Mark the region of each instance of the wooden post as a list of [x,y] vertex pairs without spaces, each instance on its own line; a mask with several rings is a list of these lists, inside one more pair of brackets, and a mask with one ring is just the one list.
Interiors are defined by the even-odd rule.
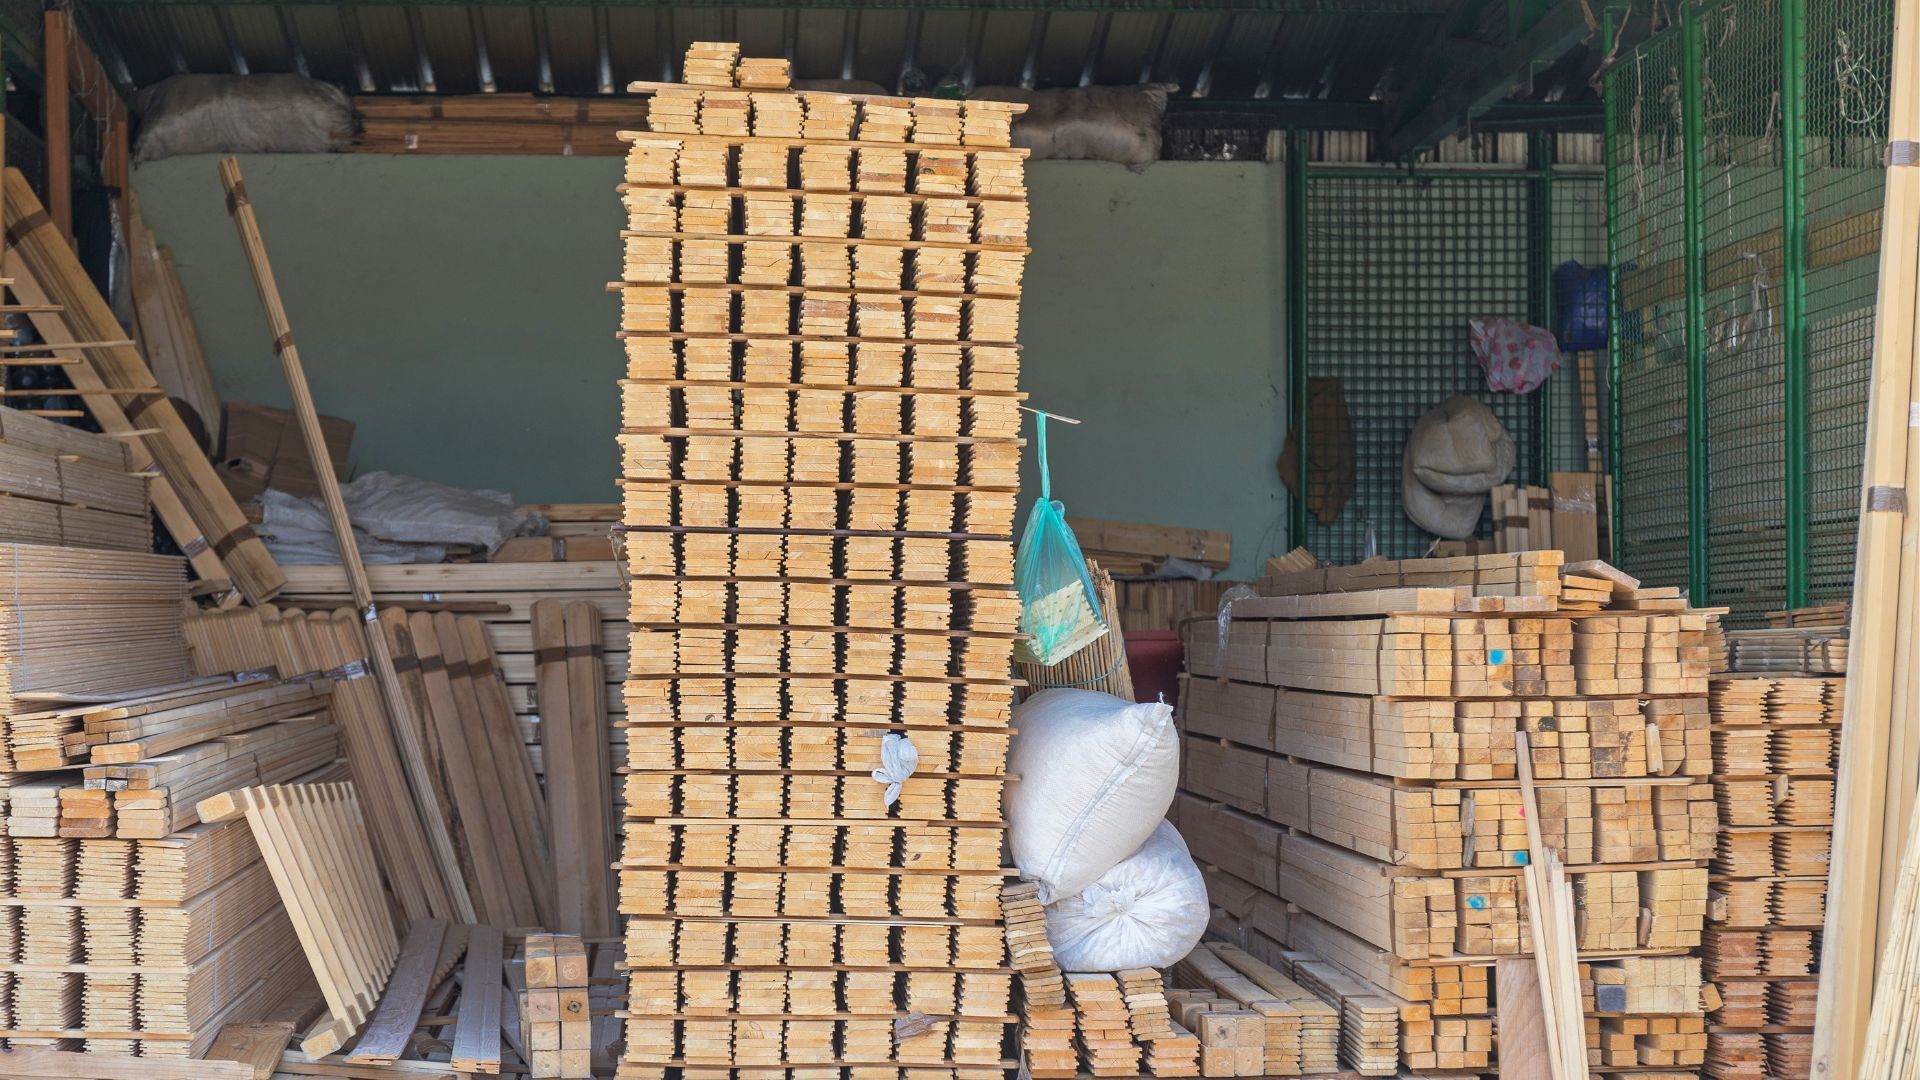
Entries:
[[285,311],[236,160],[227,157],[218,165],[230,212],[235,222],[274,338],[273,347],[280,360],[357,611],[361,612],[364,633],[388,716],[405,763],[415,803],[460,918],[471,923],[476,917],[447,824],[433,797],[425,754],[420,742],[420,721],[414,712],[412,701],[400,686],[388,640],[377,625],[372,591],[360,555]]
[[45,11],[43,21],[43,114],[47,163],[46,189],[48,214],[70,246],[73,241],[72,214],[72,162],[68,48],[69,25],[66,10],[55,7]]
[[1900,619],[1901,595],[1916,587],[1914,552],[1903,544],[1917,429],[1910,426],[1920,386],[1916,384],[1916,277],[1920,275],[1920,99],[1920,0],[1898,0],[1894,21],[1894,61],[1875,333],[1852,604],[1849,669],[1822,953],[1812,1075],[1815,1080],[1854,1080],[1865,1075],[1860,1067],[1879,957],[1883,879],[1898,862],[1898,844],[1886,835],[1889,778],[1914,771],[1916,750],[1912,651],[1913,619]]

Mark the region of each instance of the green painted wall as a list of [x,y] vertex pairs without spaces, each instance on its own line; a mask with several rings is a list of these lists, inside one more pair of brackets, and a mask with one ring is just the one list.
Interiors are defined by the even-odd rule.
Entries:
[[[618,161],[612,158],[315,156],[248,156],[241,161],[319,408],[358,423],[352,458],[358,470],[386,468],[457,484],[508,489],[525,502],[614,500],[618,302],[602,288],[618,269]],[[1254,164],[1160,163],[1138,174],[1116,165],[1064,162],[1030,165],[1033,246],[1023,303],[1024,383],[1034,404],[1086,422],[1051,430],[1054,490],[1073,514],[1233,530],[1236,574],[1247,577],[1283,545],[1284,495],[1272,465],[1284,430],[1280,169]],[[284,405],[287,397],[210,156],[144,164],[133,177],[150,228],[173,251],[223,396]]]

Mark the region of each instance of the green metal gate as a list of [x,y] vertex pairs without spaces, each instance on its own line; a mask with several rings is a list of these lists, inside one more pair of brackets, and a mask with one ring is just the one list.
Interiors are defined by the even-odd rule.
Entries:
[[1654,584],[1686,584],[1695,598],[1731,608],[1735,625],[1756,622],[1764,611],[1847,595],[1850,585],[1872,315],[1891,37],[1891,0],[1724,0],[1681,5],[1679,24],[1654,36],[1610,67],[1605,82],[1610,265],[1615,266],[1611,361],[1614,372],[1616,528],[1622,565]]
[[[1292,174],[1292,207],[1294,347],[1293,422],[1311,438],[1311,418],[1305,415],[1307,379],[1336,379],[1351,423],[1354,476],[1352,494],[1333,521],[1322,523],[1295,498],[1292,535],[1321,558],[1344,564],[1363,558],[1370,528],[1379,554],[1396,558],[1422,555],[1433,538],[1405,518],[1400,493],[1401,452],[1415,421],[1424,411],[1453,394],[1468,394],[1488,404],[1506,426],[1520,452],[1512,483],[1545,485],[1547,471],[1592,469],[1577,376],[1571,361],[1538,392],[1526,396],[1490,392],[1468,345],[1468,319],[1502,315],[1549,325],[1552,268],[1568,258],[1595,265],[1605,262],[1603,177],[1592,168],[1553,168],[1551,137],[1536,136],[1529,165],[1401,168],[1315,164]],[[1297,171],[1304,140],[1296,140],[1288,169]]]

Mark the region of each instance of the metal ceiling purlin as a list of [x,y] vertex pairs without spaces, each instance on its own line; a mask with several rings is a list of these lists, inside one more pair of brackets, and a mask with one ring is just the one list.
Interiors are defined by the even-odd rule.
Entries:
[[1407,119],[1390,119],[1391,129],[1383,141],[1381,157],[1386,160],[1398,160],[1454,131],[1459,121],[1507,96],[1516,78],[1540,60],[1560,57],[1589,33],[1587,0],[1559,0],[1525,30],[1478,62],[1450,74],[1444,86]]

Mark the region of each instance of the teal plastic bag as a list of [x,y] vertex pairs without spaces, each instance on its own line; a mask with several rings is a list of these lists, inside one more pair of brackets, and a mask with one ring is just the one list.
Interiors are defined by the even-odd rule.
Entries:
[[1046,442],[1047,413],[1036,414],[1037,449],[1041,483],[1041,498],[1031,507],[1016,555],[1015,579],[1022,606],[1020,630],[1031,637],[1016,643],[1015,656],[1024,662],[1051,665],[1064,660],[1108,632],[1081,549],[1064,516],[1064,505],[1051,498]]

